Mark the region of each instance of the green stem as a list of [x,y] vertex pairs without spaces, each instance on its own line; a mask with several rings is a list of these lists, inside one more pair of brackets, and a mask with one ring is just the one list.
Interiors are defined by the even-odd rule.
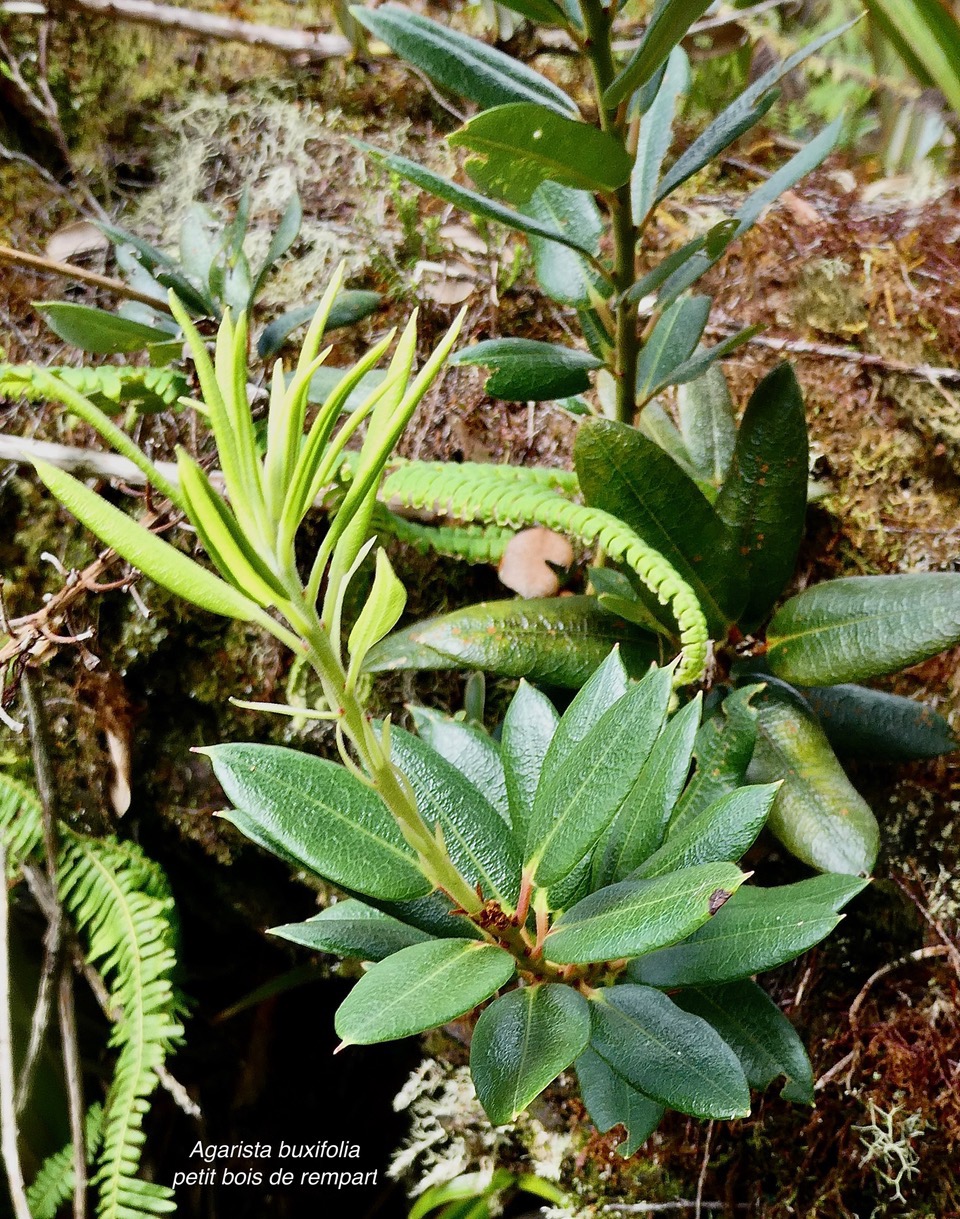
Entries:
[[[628,300],[628,293],[635,281],[635,251],[638,234],[632,220],[632,193],[629,181],[606,198],[611,214],[614,255],[613,280],[615,295],[613,309],[615,322],[613,371],[616,385],[614,417],[621,422],[632,423],[636,412],[636,373],[639,354],[638,329],[638,303]],[[612,48],[614,6],[605,9],[601,0],[581,0],[586,34],[584,49],[590,62],[597,100],[599,123],[602,130],[616,138],[627,150],[629,133],[626,117],[627,103],[618,108],[609,109],[604,106],[603,95],[617,75]]]

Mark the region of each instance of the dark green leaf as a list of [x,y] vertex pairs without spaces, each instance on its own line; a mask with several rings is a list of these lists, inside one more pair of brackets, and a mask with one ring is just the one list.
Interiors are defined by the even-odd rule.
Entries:
[[353,898],[337,902],[306,921],[271,928],[270,933],[318,952],[330,953],[343,957],[377,962],[406,947],[429,940],[431,936]]
[[843,684],[833,686],[803,687],[800,691],[817,716],[832,746],[839,751],[881,760],[905,760],[938,756],[955,751],[959,745],[947,720],[931,707],[912,699],[856,685]]
[[578,476],[587,503],[613,513],[627,523],[646,543],[662,554],[694,589],[715,637],[722,637],[739,610],[742,581],[738,572],[734,539],[703,495],[667,454],[632,427],[606,420],[588,420],[579,428],[573,452]]
[[224,744],[205,749],[228,798],[304,867],[329,881],[354,891],[386,899],[410,898],[427,892],[430,887],[417,866],[416,859],[379,796],[339,765],[298,751],[275,746],[248,744]]
[[497,999],[482,1013],[474,1031],[470,1055],[470,1068],[477,1095],[491,1123],[496,1127],[511,1122],[583,1051],[590,1034],[590,1012],[586,1001],[579,992],[566,985],[548,984],[517,988]]
[[764,618],[792,576],[804,527],[807,493],[809,453],[803,398],[791,365],[782,364],[764,377],[752,394],[738,430],[730,471],[715,502],[718,513],[738,536],[740,557],[749,582],[749,594],[741,618],[746,630],[755,627]]
[[437,84],[486,108],[517,102],[537,102],[562,114],[576,114],[576,107],[571,98],[545,78],[515,59],[485,44],[393,4],[386,4],[374,10],[357,5],[350,8],[353,16],[376,37],[382,40],[398,55],[420,69]]
[[273,234],[263,263],[254,281],[250,295],[251,306],[269,273],[275,265],[290,249],[300,232],[303,214],[299,194],[295,189]]
[[680,431],[690,458],[700,478],[711,486],[715,496],[728,475],[737,438],[737,431],[733,407],[726,378],[718,367],[713,366],[700,377],[679,387],[677,397]]
[[603,366],[601,360],[587,352],[530,339],[508,338],[486,341],[458,351],[449,361],[455,365],[478,365],[494,370],[484,386],[488,395],[508,401],[551,400],[579,393],[590,387],[589,371]]
[[535,797],[546,755],[559,723],[559,717],[552,703],[542,693],[522,680],[504,716],[501,737],[501,752],[511,820],[517,840],[525,843]]
[[567,24],[568,18],[565,12],[552,0],[500,0],[502,6],[518,13],[532,21],[547,25],[559,26]]
[[662,725],[669,696],[671,671],[657,669],[610,707],[584,737],[570,751],[560,765],[546,770],[537,792],[528,834],[525,862],[533,866],[536,884],[547,887],[566,877],[594,845],[633,788],[648,753]]
[[[356,324],[380,308],[383,298],[381,293],[358,290],[347,290],[338,294],[332,306],[324,333],[338,328]],[[319,304],[317,300],[311,304],[288,311],[264,328],[257,345],[258,355],[265,360],[273,357],[280,351],[290,334],[299,327],[308,324],[313,318]]]
[[811,1064],[801,1041],[792,1025],[777,1006],[754,981],[744,980],[720,986],[682,990],[674,1001],[683,1009],[708,1021],[738,1056],[749,1084],[763,1090],[778,1076],[786,1076],[781,1094],[785,1099],[809,1105],[814,1104],[814,1083]]
[[576,1070],[582,1099],[590,1117],[600,1133],[605,1133],[617,1125],[623,1125],[626,1130],[626,1137],[617,1149],[621,1156],[631,1157],[646,1141],[660,1123],[664,1113],[664,1107],[635,1089],[621,1076],[614,1072],[596,1052],[587,1048],[576,1062]]
[[847,778],[817,720],[801,698],[789,690],[772,685],[756,700],[758,736],[750,771],[751,780],[763,782],[784,781],[768,821],[771,830],[795,856],[819,870],[860,875],[872,870],[879,844],[879,830],[872,811]]
[[546,755],[544,769],[549,774],[556,772],[577,743],[581,741],[611,706],[625,695],[630,687],[628,674],[622,658],[621,650],[618,645],[612,649],[580,688],[562,715]]
[[127,319],[101,309],[65,302],[37,302],[36,307],[50,328],[62,340],[87,352],[95,354],[109,354],[128,353],[144,350],[149,344],[166,341],[170,336],[165,330]]
[[431,826],[440,825],[447,851],[458,870],[472,884],[481,884],[486,896],[510,907],[517,899],[520,880],[520,856],[511,836],[505,829],[502,817],[469,780],[426,743],[394,726],[391,731],[391,759],[407,778],[416,796],[420,815]]
[[603,105],[609,111],[614,109],[627,97],[647,82],[667,59],[673,49],[711,4],[712,0],[662,0],[655,8],[644,36],[634,54],[603,95]]
[[701,865],[653,878],[622,881],[594,892],[569,909],[556,921],[545,939],[544,957],[559,964],[582,964],[638,956],[686,938],[709,920],[720,903],[727,901],[747,877],[733,864],[720,862]]
[[376,901],[377,908],[401,922],[426,933],[431,938],[483,938],[479,930],[461,914],[452,914],[453,904],[447,896],[437,889],[423,896],[409,900],[394,902]]
[[923,573],[902,575],[851,577],[820,584],[792,598],[776,614],[768,629],[768,660],[772,673],[796,685],[828,685],[859,680],[890,673],[930,657],[960,642],[960,573]]
[[480,112],[447,139],[451,146],[467,148],[480,156],[467,161],[466,170],[482,189],[520,205],[526,204],[536,189],[544,182],[553,182],[576,189],[610,194],[627,182],[633,162],[617,139],[596,127],[535,103],[519,102]]
[[763,828],[779,787],[776,783],[744,787],[721,797],[670,837],[664,845],[635,870],[634,877],[653,877],[710,862],[723,861],[735,862],[745,854]]
[[786,886],[764,889],[751,886],[741,888],[706,924],[683,942],[633,961],[627,968],[631,979],[661,988],[722,983],[742,979],[776,967],[796,957],[824,938],[841,921],[837,912],[869,882],[865,879],[828,873]]
[[[545,182],[533,193],[524,210],[538,222],[571,235],[578,244],[598,255],[603,225],[599,211],[591,193],[567,188],[554,182]],[[529,242],[536,275],[542,291],[552,299],[564,304],[587,307],[590,303],[590,288],[598,276],[589,263],[568,247],[530,235]]]
[[364,667],[370,672],[410,669],[476,668],[506,676],[526,678],[549,685],[579,687],[619,642],[629,668],[640,673],[657,657],[657,646],[649,634],[604,612],[592,596],[534,600],[511,600],[483,603],[443,616],[429,619],[389,636],[369,652]]
[[590,1046],[619,1074],[645,1094],[664,1105],[704,1118],[729,1119],[748,1115],[750,1108],[749,1087],[736,1054],[707,1022],[678,1008],[667,996],[647,986],[618,985],[600,993],[601,997],[592,1004]]
[[672,373],[693,354],[705,327],[712,302],[710,297],[698,296],[676,301],[660,318],[642,349],[637,368],[637,401],[644,404],[661,389],[672,382]]
[[473,940],[447,939],[418,944],[404,949],[372,967],[356,985],[336,1013],[335,1030],[346,1044],[369,1044],[406,1037],[446,1023],[468,1012],[508,982],[514,976],[515,962],[510,955],[498,947]]
[[[700,694],[675,715],[656,741],[648,743],[648,751],[636,781],[622,805],[605,841],[594,857],[593,887],[597,888],[624,879],[655,851],[662,842],[671,813],[688,776],[701,708]],[[663,724],[670,698],[670,687],[663,684],[658,691],[659,726]]]
[[511,822],[504,767],[497,744],[480,728],[427,708],[415,706],[410,709],[420,737],[473,784],[509,826]]
[[687,359],[672,369],[667,384],[681,385],[697,379],[702,376],[718,361],[747,342],[759,331],[760,327],[755,325],[742,329],[710,347],[700,347]]
[[671,51],[662,80],[651,105],[646,109],[640,122],[635,165],[631,178],[631,189],[634,224],[642,225],[656,202],[656,191],[664,158],[669,150],[673,136],[673,123],[678,97],[688,91],[690,79],[689,60],[679,45]]

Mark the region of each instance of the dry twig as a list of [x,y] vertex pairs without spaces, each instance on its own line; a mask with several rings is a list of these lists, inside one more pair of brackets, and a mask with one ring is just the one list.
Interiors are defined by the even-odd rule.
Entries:
[[151,306],[159,311],[170,313],[170,307],[165,299],[140,292],[123,281],[73,265],[0,245],[0,264],[7,264],[62,276],[102,289],[124,298]]

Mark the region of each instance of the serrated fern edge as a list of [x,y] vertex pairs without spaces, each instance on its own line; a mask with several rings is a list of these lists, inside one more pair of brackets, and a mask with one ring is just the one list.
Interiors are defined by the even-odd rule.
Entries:
[[[32,1219],[54,1219],[60,1207],[71,1196],[74,1186],[73,1144],[70,1143],[44,1160],[27,1192],[27,1201]],[[88,1164],[93,1161],[101,1142],[103,1115],[103,1106],[96,1102],[88,1108],[84,1123],[84,1141]]]

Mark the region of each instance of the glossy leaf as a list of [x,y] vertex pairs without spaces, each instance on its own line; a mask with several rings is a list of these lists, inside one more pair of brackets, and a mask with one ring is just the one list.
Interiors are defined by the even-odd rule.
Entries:
[[404,157],[386,153],[356,139],[354,144],[388,169],[439,198],[460,208],[470,214],[499,223],[528,235],[547,239],[587,255],[592,253],[575,234],[570,234],[561,228],[510,208],[442,177]]
[[380,901],[373,903],[380,910],[406,925],[424,932],[431,938],[483,938],[481,932],[461,914],[453,914],[454,905],[449,898],[437,889],[423,896],[394,902]]
[[661,0],[654,10],[645,34],[632,57],[604,93],[603,104],[608,111],[615,109],[622,101],[652,78],[690,28],[705,12],[713,0]]
[[732,402],[726,378],[718,367],[712,366],[702,377],[678,387],[677,400],[680,431],[691,460],[700,478],[712,488],[714,498],[728,475],[737,438],[737,430]]
[[419,706],[410,708],[419,736],[477,788],[489,804],[493,806],[507,824],[512,824],[507,793],[507,782],[499,746],[486,732],[472,724],[446,716],[434,710]]
[[[593,882],[595,889],[626,878],[661,844],[672,810],[687,779],[700,716],[701,700],[699,695],[674,716],[655,742],[650,742],[635,784],[622,804],[608,835],[594,859]],[[660,724],[664,722],[671,692],[661,686],[659,692]]]
[[411,669],[475,668],[511,677],[522,677],[549,685],[579,687],[608,655],[617,642],[630,669],[641,672],[656,658],[658,649],[649,634],[603,611],[592,596],[556,599],[486,602],[418,623],[388,637],[368,653],[364,669],[371,672]]
[[645,402],[671,382],[671,375],[693,354],[705,327],[712,302],[710,297],[697,296],[676,301],[660,318],[643,347],[638,361],[636,382],[638,402]]
[[737,1056],[707,1022],[678,1008],[667,996],[647,986],[623,984],[608,988],[591,1006],[591,1048],[632,1085],[660,1103],[698,1117],[724,1119],[746,1116],[750,1110],[749,1088]]
[[354,958],[366,961],[379,961],[404,948],[430,940],[431,936],[355,899],[351,898],[338,901],[304,922],[287,924],[269,929],[271,934],[318,952],[330,953],[345,958]]
[[507,907],[516,902],[520,881],[520,857],[518,849],[505,829],[502,817],[469,780],[426,743],[395,726],[390,733],[391,759],[406,777],[414,792],[421,817],[431,826],[439,826],[448,852],[457,869],[472,885],[480,884],[486,897],[495,899]]
[[590,1012],[587,1002],[579,992],[564,984],[548,984],[518,988],[495,1000],[480,1016],[471,1041],[470,1068],[477,1095],[491,1123],[497,1127],[511,1122],[583,1051],[590,1034]]
[[379,796],[340,765],[294,750],[276,746],[249,744],[225,744],[198,750],[207,754],[228,799],[306,869],[351,891],[385,899],[410,898],[428,892],[430,885],[418,868],[416,858]]
[[451,146],[468,148],[479,157],[467,160],[466,170],[482,189],[520,205],[527,203],[536,189],[544,182],[553,182],[576,189],[610,194],[627,182],[633,161],[614,136],[592,125],[556,112],[539,104],[519,102],[482,111],[447,139]]
[[790,599],[776,614],[768,630],[768,661],[773,674],[794,684],[827,685],[861,680],[895,671],[928,658],[960,642],[960,574],[953,572],[843,578],[817,585]]
[[547,773],[555,773],[576,744],[582,740],[611,706],[625,695],[631,686],[620,647],[616,646],[610,650],[598,667],[581,686],[561,717],[547,753],[544,766]]
[[501,736],[501,753],[510,817],[517,840],[525,843],[536,794],[546,755],[559,723],[559,717],[552,703],[541,692],[522,680],[504,715]]
[[41,480],[61,503],[103,542],[160,585],[190,603],[222,616],[266,625],[270,620],[262,609],[251,599],[149,531],[67,473],[45,462],[37,461],[33,464]]
[[721,710],[706,721],[698,732],[694,746],[696,769],[674,810],[668,828],[668,835],[672,835],[721,797],[737,789],[744,781],[755,746],[757,710],[750,704],[759,687],[753,686],[731,692],[725,698]]
[[746,978],[789,961],[822,940],[841,920],[837,912],[869,882],[865,879],[828,873],[786,886],[765,889],[749,886],[740,889],[709,921],[685,941],[633,961],[628,967],[629,976],[635,981],[662,988],[723,983]]
[[838,751],[880,760],[906,760],[939,756],[958,749],[958,742],[947,720],[931,707],[913,699],[857,685],[842,684],[830,686],[806,687],[799,690],[816,715],[831,745]]
[[[329,314],[323,333],[339,328],[356,324],[378,310],[383,302],[383,295],[374,291],[349,290],[338,293]],[[319,302],[315,301],[310,304],[288,311],[264,328],[257,345],[258,356],[265,360],[277,355],[290,335],[301,326],[309,324],[316,314]]]
[[749,1084],[756,1089],[764,1089],[780,1075],[786,1078],[781,1094],[787,1100],[810,1105],[814,1104],[814,1083],[811,1064],[802,1043],[793,1026],[777,1006],[754,981],[745,980],[720,986],[681,990],[674,1000],[681,1008],[708,1021],[738,1056]]
[[538,788],[529,829],[525,863],[531,865],[537,885],[550,886],[566,877],[594,845],[636,783],[645,758],[662,725],[666,704],[663,691],[666,686],[668,699],[671,670],[656,670],[610,707],[584,737],[570,751],[560,765],[547,771]]
[[646,1141],[661,1122],[665,1107],[638,1091],[619,1075],[593,1050],[588,1047],[577,1060],[576,1067],[581,1097],[591,1119],[600,1133],[606,1133],[617,1125],[623,1125],[627,1134],[616,1150],[624,1157],[632,1156]]
[[345,1044],[369,1044],[406,1037],[446,1023],[468,1012],[508,982],[514,974],[515,960],[501,948],[474,940],[447,939],[427,942],[406,948],[373,966],[355,986],[337,1011],[335,1018],[336,1031]]
[[648,879],[625,880],[594,892],[563,913],[554,924],[544,941],[544,957],[558,964],[582,964],[638,956],[684,939],[710,919],[720,903],[726,902],[747,877],[731,863],[711,863]]
[[[568,233],[580,245],[595,254],[599,253],[603,223],[593,195],[589,192],[571,189],[552,182],[544,182],[534,192],[523,209],[538,222]],[[529,243],[535,271],[541,290],[552,299],[564,304],[589,307],[591,300],[591,289],[598,274],[583,257],[567,247],[536,236],[529,236]]]
[[847,778],[816,718],[798,696],[772,686],[756,700],[758,711],[758,737],[749,774],[754,782],[784,781],[768,821],[771,830],[794,855],[818,870],[863,875],[873,868],[879,845],[879,832],[875,815]]
[[809,453],[803,398],[791,365],[781,364],[763,378],[752,394],[738,430],[731,465],[716,502],[717,512],[738,535],[740,556],[747,573],[749,592],[741,620],[749,630],[763,620],[792,576],[804,528],[807,493]]
[[352,6],[350,12],[365,28],[388,45],[395,53],[421,70],[437,84],[486,108],[521,102],[536,102],[562,114],[576,114],[576,105],[561,89],[517,60],[481,42],[393,4],[387,4],[374,9],[358,5]]
[[634,224],[641,226],[656,203],[656,190],[661,174],[663,162],[673,140],[673,124],[678,98],[688,91],[690,82],[690,65],[685,53],[678,45],[670,53],[662,80],[652,103],[643,114],[639,127],[636,158],[631,178],[631,192]]
[[727,528],[692,482],[662,450],[632,427],[606,420],[589,420],[580,426],[573,449],[577,474],[587,503],[613,513],[630,526],[645,542],[664,556],[693,588],[715,634],[720,636],[739,611],[741,581],[737,570],[734,541]]
[[710,862],[723,861],[734,862],[742,858],[763,828],[779,788],[779,783],[746,786],[719,798],[670,837],[665,844],[636,869],[632,875],[636,877],[653,877]]
[[449,360],[452,365],[477,365],[493,370],[485,385],[485,391],[491,396],[508,401],[551,400],[579,393],[590,387],[589,371],[602,366],[602,361],[588,352],[520,337],[485,341],[460,350]]
[[110,354],[129,353],[143,350],[152,343],[166,342],[171,336],[167,330],[143,324],[104,310],[68,302],[37,302],[36,307],[49,327],[62,340],[87,352],[95,354]]

